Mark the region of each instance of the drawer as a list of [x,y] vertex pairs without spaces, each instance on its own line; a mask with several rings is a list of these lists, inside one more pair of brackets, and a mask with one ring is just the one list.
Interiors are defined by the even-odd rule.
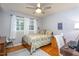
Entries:
[[6,47],[6,38],[4,37],[0,37],[0,56],[8,55],[7,54]]
[[0,44],[0,52],[4,50],[5,49],[5,45],[4,44]]

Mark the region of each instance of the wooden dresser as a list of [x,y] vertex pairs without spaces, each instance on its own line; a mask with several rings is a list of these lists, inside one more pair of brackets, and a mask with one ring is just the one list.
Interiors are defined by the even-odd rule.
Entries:
[[6,37],[0,37],[0,56],[4,56],[7,55],[6,48]]

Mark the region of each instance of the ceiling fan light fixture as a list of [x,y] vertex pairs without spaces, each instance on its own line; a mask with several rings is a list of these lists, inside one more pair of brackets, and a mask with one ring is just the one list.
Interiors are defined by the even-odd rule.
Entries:
[[37,8],[35,12],[37,13],[41,13],[42,11],[42,10],[38,8],[38,10]]

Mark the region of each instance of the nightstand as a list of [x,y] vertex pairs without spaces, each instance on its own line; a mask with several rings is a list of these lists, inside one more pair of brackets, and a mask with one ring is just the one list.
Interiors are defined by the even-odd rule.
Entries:
[[4,37],[0,37],[0,56],[4,56],[7,55],[6,48],[6,38]]

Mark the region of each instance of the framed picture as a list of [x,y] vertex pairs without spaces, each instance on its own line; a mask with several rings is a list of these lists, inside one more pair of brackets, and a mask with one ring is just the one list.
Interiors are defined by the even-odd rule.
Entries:
[[62,23],[58,23],[58,30],[62,30],[63,28],[63,24]]

